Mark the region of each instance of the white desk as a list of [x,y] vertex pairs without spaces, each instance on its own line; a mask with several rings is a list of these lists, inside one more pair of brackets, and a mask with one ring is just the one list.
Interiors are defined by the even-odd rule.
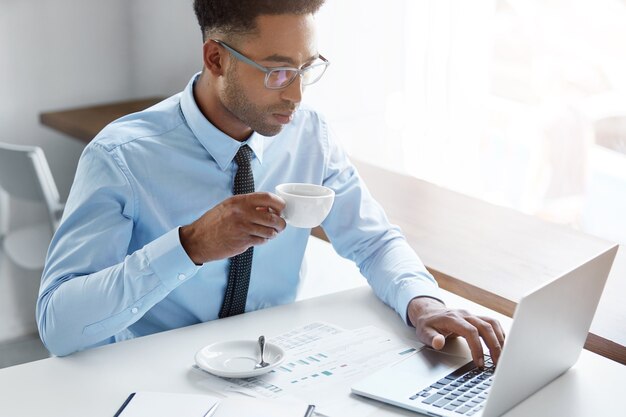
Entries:
[[[366,286],[230,318],[183,328],[83,352],[64,358],[53,358],[0,370],[0,416],[12,417],[27,416],[69,416],[111,417],[130,392],[142,390],[174,392],[207,393],[202,385],[203,375],[191,369],[194,353],[206,344],[220,340],[246,338],[254,339],[261,333],[272,336],[320,319],[347,328],[355,328],[370,324],[386,329],[399,336],[412,338],[412,329],[407,328],[395,313],[379,301]],[[626,378],[625,366],[584,350],[580,359],[573,369],[508,413],[507,416],[577,416],[620,415],[624,408],[613,403],[623,395],[623,382]],[[350,401],[371,403],[371,413],[358,416],[411,416],[417,414],[350,395]],[[485,308],[448,293],[448,304],[483,312]],[[510,320],[493,312],[507,327]],[[325,258],[323,268],[328,268],[329,260]],[[592,404],[593,399],[600,400],[598,404]],[[347,273],[340,267],[341,275]],[[333,258],[331,251],[326,258]]]

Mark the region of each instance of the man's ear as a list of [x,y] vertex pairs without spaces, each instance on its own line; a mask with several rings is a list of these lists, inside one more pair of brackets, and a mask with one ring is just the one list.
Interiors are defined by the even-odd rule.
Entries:
[[220,76],[224,74],[224,51],[219,45],[219,44],[209,39],[203,44],[203,60],[205,69],[215,76]]

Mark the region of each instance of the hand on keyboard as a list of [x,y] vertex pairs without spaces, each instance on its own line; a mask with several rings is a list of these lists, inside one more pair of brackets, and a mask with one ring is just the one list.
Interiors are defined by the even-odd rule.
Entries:
[[480,338],[483,339],[495,364],[497,364],[505,338],[505,335],[499,322],[492,318],[484,316],[477,316],[461,309],[450,309],[439,301],[432,298],[420,297],[412,300],[409,304],[407,313],[410,321],[416,329],[416,334],[421,342],[439,350],[444,347],[446,338],[461,336],[467,340],[474,362],[479,368],[484,366],[484,354]]

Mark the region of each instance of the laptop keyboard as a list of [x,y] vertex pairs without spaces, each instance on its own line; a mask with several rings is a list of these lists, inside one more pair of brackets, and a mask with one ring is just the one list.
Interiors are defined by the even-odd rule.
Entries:
[[418,392],[409,398],[410,400],[417,401],[447,410],[453,411],[462,415],[472,416],[482,409],[493,380],[493,375],[495,368],[490,357],[485,356],[485,367],[481,369],[477,367],[471,362],[451,373],[444,378]]

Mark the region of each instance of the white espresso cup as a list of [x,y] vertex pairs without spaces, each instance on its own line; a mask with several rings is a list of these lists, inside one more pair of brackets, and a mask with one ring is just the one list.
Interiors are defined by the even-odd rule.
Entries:
[[319,185],[304,183],[286,183],[276,186],[276,193],[287,203],[281,215],[289,225],[301,228],[312,228],[320,225],[327,216],[333,204],[335,193],[332,189]]

